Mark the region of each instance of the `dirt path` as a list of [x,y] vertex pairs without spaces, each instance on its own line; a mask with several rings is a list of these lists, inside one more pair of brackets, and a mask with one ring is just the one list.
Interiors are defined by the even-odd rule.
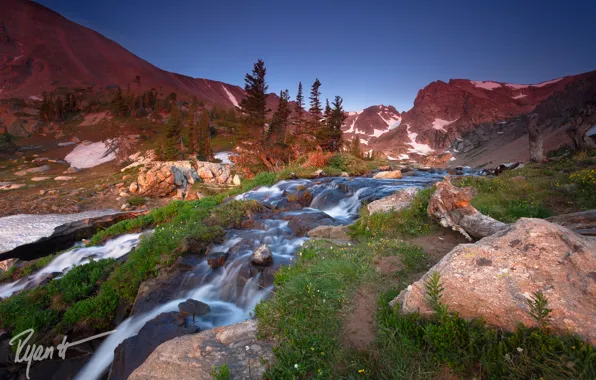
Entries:
[[[400,258],[396,256],[387,256],[379,259],[375,264],[375,269],[379,274],[381,280],[373,284],[365,284],[358,289],[354,295],[351,302],[352,308],[344,317],[342,340],[344,347],[361,351],[368,351],[372,349],[376,336],[376,320],[377,300],[380,294],[396,281],[395,274],[404,268]],[[432,266],[457,245],[468,242],[462,235],[447,228],[443,228],[431,235],[410,239],[408,242],[421,246],[427,255]]]

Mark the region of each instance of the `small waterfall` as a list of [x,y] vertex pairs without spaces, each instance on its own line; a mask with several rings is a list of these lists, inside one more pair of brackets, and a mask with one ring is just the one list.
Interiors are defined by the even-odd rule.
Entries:
[[[281,266],[292,264],[296,252],[309,238],[297,237],[289,227],[288,219],[304,214],[324,212],[341,224],[347,224],[356,219],[362,202],[375,200],[391,194],[400,188],[412,186],[424,187],[440,179],[441,174],[425,174],[397,180],[378,180],[370,178],[326,178],[314,180],[302,180],[280,181],[275,185],[261,188],[236,196],[237,200],[254,200],[274,206],[286,199],[285,194],[308,189],[314,197],[311,206],[298,210],[280,212],[259,222],[258,229],[229,229],[223,242],[212,248],[212,252],[226,252],[230,255],[224,266],[214,270],[208,265],[207,260],[202,260],[180,280],[179,290],[171,296],[170,301],[142,314],[133,315],[119,325],[116,332],[106,338],[90,360],[77,375],[77,380],[100,379],[108,369],[114,357],[114,350],[124,340],[137,334],[146,323],[162,313],[178,310],[178,304],[190,298],[210,305],[211,312],[197,319],[194,323],[203,330],[239,322],[248,319],[255,306],[272,292],[273,272]],[[64,272],[74,266],[83,264],[91,258],[120,257],[128,252],[138,243],[140,234],[129,234],[111,240],[101,247],[76,248],[59,256],[47,266],[32,276],[0,287],[0,296],[7,296],[26,287],[35,286],[47,273]],[[250,264],[250,255],[260,244],[268,244],[273,254],[273,265],[268,267],[255,267]]]
[[104,246],[84,247],[77,247],[67,252],[60,254],[45,267],[33,274],[22,278],[14,282],[6,284],[0,285],[0,298],[6,298],[19,291],[37,286],[50,275],[54,273],[60,273],[64,274],[77,265],[82,265],[88,263],[91,259],[96,260],[112,258],[117,259],[129,253],[139,242],[141,233],[128,234],[109,240]]

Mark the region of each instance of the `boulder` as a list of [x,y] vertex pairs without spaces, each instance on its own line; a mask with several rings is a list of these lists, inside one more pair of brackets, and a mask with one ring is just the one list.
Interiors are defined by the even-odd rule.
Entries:
[[267,244],[262,244],[255,250],[251,256],[251,262],[258,265],[269,265],[273,263],[273,256],[272,252],[270,248]]
[[536,321],[531,317],[528,301],[534,292],[541,291],[548,301],[548,308],[552,309],[550,325],[556,332],[576,334],[592,344],[596,344],[596,241],[573,232],[564,227],[539,219],[522,218],[507,228],[474,244],[462,244],[457,246],[419,280],[400,293],[389,305],[400,305],[404,313],[418,312],[428,317],[432,312],[427,300],[425,284],[433,272],[439,272],[443,288],[442,301],[452,311],[467,319],[483,318],[488,324],[512,331],[520,322],[527,326],[536,326]]
[[239,185],[241,181],[240,182],[240,177],[236,175],[232,175],[230,165],[226,164],[216,163],[201,161],[197,161],[195,162],[197,169],[198,175],[202,178],[204,183],[219,185]]
[[189,324],[175,312],[168,312],[159,315],[144,325],[136,336],[125,339],[114,351],[114,359],[109,373],[108,380],[123,380],[129,378],[129,375],[143,363],[159,345],[174,338],[189,334],[194,334],[201,330],[195,325]]
[[140,284],[132,309],[131,314],[141,314],[149,311],[172,300],[172,295],[177,294],[184,290],[182,278],[202,260],[201,256],[179,256],[173,265],[164,269],[160,270],[157,277],[148,279]]
[[414,197],[418,193],[419,189],[415,187],[409,187],[399,190],[393,194],[375,201],[374,201],[367,205],[367,208],[370,215],[377,213],[383,213],[391,211],[397,211],[407,207],[411,204]]
[[54,180],[59,181],[67,181],[75,179],[75,177],[69,176],[58,176],[54,178]]
[[180,316],[184,317],[189,316],[193,316],[193,321],[196,316],[201,316],[206,314],[210,312],[211,310],[208,304],[203,303],[203,302],[192,299],[187,299],[186,301],[182,302],[178,305],[179,311]]
[[81,172],[81,169],[78,168],[73,166],[71,166],[63,173],[66,174],[70,174],[77,173]]
[[180,380],[211,379],[213,369],[226,363],[230,371],[230,379],[257,379],[262,377],[273,358],[273,342],[269,340],[257,340],[257,321],[251,320],[241,323],[215,328],[196,334],[183,336],[166,342],[157,347],[147,360],[130,375],[129,380],[147,380],[151,379],[170,380]]
[[305,236],[307,232],[311,230],[316,227],[323,225],[338,225],[339,222],[327,214],[323,212],[306,212],[296,215],[291,216],[287,219],[289,220],[288,227],[293,231],[296,236],[301,237]]
[[33,177],[32,176],[31,181],[37,182],[44,181],[52,178],[50,177]]
[[129,192],[132,193],[137,193],[139,189],[138,183],[136,182],[132,182],[129,187]]
[[193,184],[200,178],[195,168],[190,161],[177,161],[157,162],[151,162],[141,169],[137,178],[138,192],[140,195],[152,197],[174,197],[183,200]]
[[393,171],[382,171],[378,173],[377,173],[372,177],[375,179],[401,179],[402,175],[401,170],[395,170]]
[[229,251],[224,251],[226,252],[213,252],[209,254],[207,261],[209,265],[212,269],[216,269],[224,265],[226,262],[229,256]]
[[351,239],[348,234],[349,230],[349,226],[333,226],[321,225],[309,231],[307,234],[309,237],[314,238],[327,239],[339,241],[350,241]]

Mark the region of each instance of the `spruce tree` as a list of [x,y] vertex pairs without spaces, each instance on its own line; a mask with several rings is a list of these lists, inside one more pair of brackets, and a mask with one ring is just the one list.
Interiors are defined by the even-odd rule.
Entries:
[[268,87],[265,80],[266,70],[263,60],[259,59],[253,66],[252,74],[247,73],[245,77],[245,88],[246,96],[240,103],[239,109],[244,115],[244,123],[249,133],[253,131],[259,131],[263,137],[265,132],[266,115],[268,111],[266,107],[266,92]]
[[281,91],[279,97],[279,103],[277,108],[273,115],[268,132],[267,137],[268,142],[275,144],[280,144],[284,143],[286,130],[291,112],[289,105],[289,91],[286,89],[285,91]]
[[169,119],[166,125],[165,137],[163,147],[163,158],[166,160],[175,160],[182,157],[181,144],[182,124],[182,119],[179,108],[176,102],[171,103],[171,111]]
[[324,119],[325,125],[329,126],[330,122],[331,124],[331,119],[332,111],[328,99],[326,99],[326,103],[324,111]]
[[360,140],[356,133],[356,135],[353,137],[352,142],[350,152],[353,156],[361,158],[362,154],[360,146]]
[[198,134],[199,138],[198,151],[197,155],[199,160],[207,161],[213,159],[213,153],[211,149],[210,133],[210,129],[209,125],[210,121],[209,113],[205,108],[201,113],[198,124]]
[[320,97],[321,93],[319,89],[321,85],[321,83],[317,78],[312,86],[310,95],[309,100],[310,98],[310,107],[309,111],[313,118],[317,120],[321,117],[321,110]]
[[297,117],[298,124],[300,125],[302,121],[302,118],[304,110],[304,103],[303,90],[301,81],[300,80],[298,87],[298,91],[296,97],[296,110],[295,110]]
[[188,140],[188,145],[189,153],[195,155],[199,152],[199,137],[197,121],[196,117],[198,109],[198,101],[195,95],[192,101],[187,118],[187,122]]
[[329,128],[330,137],[330,141],[328,147],[329,150],[334,152],[339,151],[342,145],[342,132],[341,128],[347,116],[346,116],[342,106],[343,100],[340,96],[336,96],[334,101],[332,104],[333,108],[331,113],[330,122],[327,127]]

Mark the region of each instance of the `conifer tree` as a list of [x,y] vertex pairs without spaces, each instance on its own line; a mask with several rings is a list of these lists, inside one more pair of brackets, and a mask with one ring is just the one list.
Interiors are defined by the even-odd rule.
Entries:
[[128,109],[124,97],[122,93],[122,88],[118,87],[117,91],[113,98],[112,97],[111,106],[111,112],[116,116],[126,116]]
[[205,108],[201,113],[198,124],[198,134],[199,138],[198,151],[197,155],[199,160],[203,160],[207,161],[213,159],[213,153],[211,149],[210,130],[209,124],[210,120],[209,113]]
[[342,145],[342,132],[341,128],[347,116],[346,116],[342,106],[343,100],[340,96],[336,96],[334,101],[331,106],[333,106],[330,118],[330,122],[328,125],[330,136],[330,141],[328,147],[329,150],[334,152],[339,151]]
[[284,143],[285,138],[285,134],[291,112],[289,105],[289,91],[286,89],[285,91],[281,91],[279,97],[279,103],[277,108],[273,115],[268,132],[267,139],[269,143],[276,144],[280,144]]
[[361,158],[362,154],[360,146],[360,140],[358,136],[356,135],[355,135],[352,140],[352,142],[350,152],[353,156]]
[[198,109],[198,101],[195,95],[192,101],[187,118],[188,144],[189,153],[196,155],[199,150],[199,137],[197,121],[196,117]]
[[298,124],[300,125],[302,121],[302,118],[304,110],[304,103],[303,90],[301,81],[300,80],[298,87],[298,91],[296,97],[296,112]]
[[172,102],[171,107],[171,111],[169,119],[166,125],[163,153],[163,158],[166,160],[174,160],[179,159],[182,155],[181,145],[182,121],[180,110],[176,102]]
[[319,119],[321,114],[321,110],[320,97],[321,93],[319,89],[321,85],[321,83],[317,78],[312,86],[310,95],[309,100],[310,98],[310,107],[309,111],[312,116],[317,120]]
[[265,80],[266,70],[263,60],[259,59],[253,66],[252,74],[247,73],[245,77],[245,91],[247,96],[240,103],[239,109],[244,115],[244,123],[250,133],[252,131],[259,131],[264,138],[265,131],[266,115],[268,111],[266,107],[266,92],[268,88]]
[[324,111],[324,119],[325,125],[329,126],[331,122],[331,118],[332,112],[328,99],[326,99],[326,103]]

